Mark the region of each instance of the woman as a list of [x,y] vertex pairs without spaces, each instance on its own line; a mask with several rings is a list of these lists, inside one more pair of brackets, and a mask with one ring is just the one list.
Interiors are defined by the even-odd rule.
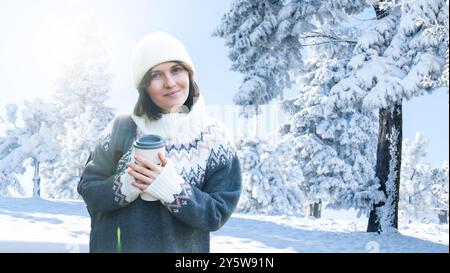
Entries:
[[[136,46],[133,54],[132,69],[135,85],[139,92],[139,97],[132,116],[123,115],[116,117],[105,130],[94,150],[86,166],[77,190],[86,202],[91,218],[90,252],[209,252],[210,232],[218,229],[225,224],[236,206],[241,192],[241,175],[240,164],[228,131],[222,123],[205,115],[205,107],[203,99],[194,80],[194,66],[184,46],[179,40],[164,32],[158,32],[145,36]],[[157,165],[143,158],[135,156],[135,151],[132,144],[137,138],[148,134],[161,135],[165,140],[165,154],[158,154],[162,165]]]

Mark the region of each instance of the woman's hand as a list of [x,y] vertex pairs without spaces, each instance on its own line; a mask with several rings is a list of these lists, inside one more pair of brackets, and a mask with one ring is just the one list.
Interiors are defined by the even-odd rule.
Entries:
[[163,168],[167,163],[167,160],[161,151],[158,154],[160,160],[163,165],[159,166],[150,161],[143,158],[139,156],[135,156],[134,158],[140,165],[135,164],[130,162],[126,165],[129,167],[128,174],[134,177],[134,181],[132,183],[133,186],[143,191],[158,177],[161,172]]

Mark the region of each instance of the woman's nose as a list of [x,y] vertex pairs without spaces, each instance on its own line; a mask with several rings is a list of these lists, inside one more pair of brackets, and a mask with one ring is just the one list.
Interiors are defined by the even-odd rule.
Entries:
[[167,76],[165,78],[165,85],[168,87],[174,87],[172,86],[176,85],[176,83],[174,79],[171,75]]

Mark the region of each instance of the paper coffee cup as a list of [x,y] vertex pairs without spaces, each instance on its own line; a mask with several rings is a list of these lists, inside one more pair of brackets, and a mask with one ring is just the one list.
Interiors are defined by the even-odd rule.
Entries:
[[[157,153],[161,152],[165,155],[165,141],[163,137],[156,135],[145,135],[137,139],[133,144],[134,150],[134,154],[144,158],[158,165],[161,165],[161,162]],[[142,199],[148,201],[154,201],[159,200],[147,192],[144,192],[140,194]],[[140,164],[137,161],[136,164]]]

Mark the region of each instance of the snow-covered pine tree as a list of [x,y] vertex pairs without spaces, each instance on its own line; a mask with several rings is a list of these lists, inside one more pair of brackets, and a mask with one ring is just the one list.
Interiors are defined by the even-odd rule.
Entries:
[[[373,6],[377,19],[367,33],[360,38],[355,49],[354,55],[349,64],[350,72],[330,91],[330,97],[324,99],[325,109],[328,111],[357,97],[356,106],[362,102],[357,99],[367,95],[363,102],[368,113],[381,107],[379,114],[379,138],[377,150],[377,177],[380,182],[380,189],[384,192],[386,199],[382,198],[377,194],[370,195],[377,206],[383,208],[371,210],[368,231],[385,231],[397,226],[397,212],[401,147],[401,99],[422,94],[424,90],[432,90],[425,85],[423,79],[428,78],[433,81],[437,79],[443,62],[435,55],[438,45],[442,44],[438,37],[422,35],[426,28],[420,23],[435,19],[443,24],[448,20],[448,13],[444,1],[422,0],[418,1],[402,1],[399,5],[394,1],[378,2]],[[343,17],[356,12],[367,6],[366,1],[293,1],[282,2],[286,9],[280,8],[279,14],[289,14],[297,20],[296,25],[306,25],[308,30],[298,32],[298,39],[314,37],[326,37],[327,33],[313,26],[327,21],[327,17],[332,18],[338,27]],[[225,16],[221,28],[237,34],[245,19],[237,20],[238,16]],[[249,43],[245,50],[257,52],[262,46],[258,47]],[[330,41],[343,42],[339,37],[331,35]],[[236,6],[245,2],[248,6],[255,1],[236,1]],[[252,70],[243,68],[242,73],[249,76]],[[302,64],[302,60],[297,60],[296,64]],[[239,34],[235,37],[246,37]],[[332,30],[334,24],[329,24]],[[237,13],[232,10],[229,14]],[[228,42],[233,40],[231,35]],[[376,188],[373,192],[380,192]],[[232,48],[233,43],[228,43]]]
[[415,168],[420,161],[427,155],[426,151],[429,141],[425,138],[421,132],[416,132],[415,138],[412,140],[407,139],[403,140],[402,159],[402,166],[401,177],[407,179],[413,179],[416,171]]
[[301,173],[296,173],[296,167],[292,168],[291,162],[285,160],[285,152],[290,148],[286,147],[278,147],[278,150],[263,139],[247,139],[244,138],[236,140],[236,144],[243,171],[243,189],[240,201],[237,208],[239,211],[251,213],[283,214],[295,214],[301,212],[302,196],[298,186],[299,182],[302,178]]
[[17,136],[13,133],[13,129],[8,127],[10,127],[16,123],[17,117],[17,105],[13,104],[9,104],[5,106],[6,114],[6,120],[2,118],[2,124],[4,128],[4,135],[0,137],[0,196],[7,196],[24,195],[25,193],[23,188],[19,182],[14,172],[16,171],[23,172],[24,170],[22,165],[17,166],[16,163],[13,167],[8,160],[3,160],[7,157],[10,157],[10,154],[19,147]]
[[[289,74],[290,70],[301,65],[302,58],[298,49],[300,45],[298,40],[290,31],[295,25],[288,12],[279,13],[284,1],[276,0],[234,0],[230,9],[223,17],[221,23],[212,35],[225,38],[225,44],[230,48],[229,57],[232,62],[232,70],[244,74],[244,80],[234,98],[234,103],[242,107],[241,113],[245,117],[249,117],[259,113],[258,106],[267,104],[274,98],[281,94],[284,88],[290,87],[291,81]],[[307,26],[296,26],[301,29]]]
[[1,170],[0,173],[0,196],[8,197],[13,196],[24,196],[25,192],[16,175],[11,173],[7,173],[7,170]]
[[[253,24],[248,24],[249,16],[242,16],[245,9],[257,5],[256,1],[234,1],[230,12],[225,15],[219,28],[219,36],[227,39],[227,44],[230,48],[230,58],[233,62],[233,68],[247,76],[252,75],[253,71],[250,65],[244,66],[235,56],[242,56],[235,53],[261,53],[274,55],[281,47],[286,46],[288,54],[276,56],[275,60],[282,60],[286,68],[281,72],[287,79],[290,71],[292,76],[298,76],[300,71],[309,73],[305,80],[307,85],[311,82],[310,90],[302,90],[299,95],[285,102],[285,110],[291,116],[290,125],[284,127],[285,132],[292,130],[290,143],[294,143],[300,153],[293,155],[307,176],[303,188],[312,202],[322,198],[330,199],[330,195],[334,195],[333,200],[339,199],[340,203],[335,202],[336,207],[348,207],[353,205],[359,208],[367,208],[373,201],[369,198],[380,199],[379,194],[369,192],[376,191],[376,185],[373,179],[373,153],[370,148],[374,138],[373,125],[365,114],[357,114],[357,110],[352,110],[351,99],[347,100],[347,104],[335,112],[332,120],[321,105],[321,99],[328,94],[328,90],[345,74],[345,63],[350,58],[355,38],[350,29],[342,26],[349,14],[361,12],[368,5],[363,1],[348,1],[343,3],[332,1],[308,1],[286,1],[281,8],[277,6],[278,11],[276,28],[272,32],[270,42],[238,44],[236,37],[246,39],[260,25],[255,23],[253,28],[248,28]],[[277,91],[267,94],[268,90],[260,87],[257,96],[246,96],[247,100],[242,100],[248,107],[258,103],[258,95],[271,99],[289,85],[276,85]],[[308,56],[310,61],[305,67],[300,52],[302,45],[313,47]],[[260,70],[276,71],[281,69],[277,63],[266,63]],[[359,193],[352,193],[352,187],[360,183]],[[283,60],[280,56],[296,58],[295,62],[291,59]],[[250,93],[241,89],[237,96]],[[352,151],[359,145],[357,150],[361,152],[353,155]],[[362,126],[358,129],[346,130],[353,126]],[[346,182],[340,182],[343,174]],[[341,124],[331,129],[332,124]],[[348,118],[355,112],[353,119]],[[346,147],[340,148],[345,141]],[[313,156],[317,159],[310,163]],[[266,51],[267,46],[273,50]],[[348,143],[354,139],[355,143]],[[334,150],[339,149],[339,154]],[[328,158],[328,153],[333,156]],[[320,128],[316,127],[320,122]],[[273,73],[268,75],[278,75]]]
[[437,222],[441,219],[446,221],[448,214],[448,162],[444,162],[442,167],[438,168],[432,167],[428,164],[421,162],[426,155],[426,148],[428,144],[428,140],[423,137],[422,133],[418,132],[413,140],[404,139],[403,143],[402,160],[401,180],[399,214],[400,220],[406,222]]
[[403,181],[401,196],[406,199],[401,202],[402,205],[401,210],[403,219],[401,220],[408,222],[415,222],[428,223],[433,222],[438,223],[447,223],[448,213],[448,162],[444,162],[443,167],[433,167],[428,164],[422,163],[418,163],[416,166],[413,178]]
[[381,2],[374,6],[375,11],[378,19],[373,28],[363,35],[357,45],[354,56],[351,62],[355,70],[344,81],[351,81],[355,84],[354,88],[358,88],[367,93],[364,104],[369,111],[379,108],[379,137],[377,153],[376,175],[380,182],[381,190],[386,194],[386,200],[375,205],[369,216],[368,231],[387,231],[398,227],[398,205],[401,162],[402,116],[402,100],[421,95],[426,91],[430,91],[434,89],[423,84],[423,79],[428,78],[435,81],[440,77],[444,61],[439,55],[439,46],[442,41],[435,37],[423,35],[423,22],[440,18],[448,18],[448,13],[444,1],[419,0],[415,1],[406,1],[399,4],[393,3],[392,5]]
[[[284,101],[283,108],[288,115],[288,124],[282,129],[294,144],[295,151],[292,155],[302,170],[305,178],[301,186],[310,203],[325,200],[332,208],[355,208],[367,211],[373,204],[374,200],[379,200],[382,196],[377,190],[378,185],[374,179],[375,152],[374,148],[376,144],[376,119],[370,112],[366,113],[362,110],[362,102],[364,98],[364,94],[352,91],[346,94],[344,89],[331,89],[346,75],[348,62],[351,57],[358,35],[358,31],[348,26],[343,26],[346,22],[344,15],[340,21],[330,13],[328,17],[324,14],[321,21],[316,23],[315,27],[321,31],[320,35],[305,34],[305,43],[316,46],[309,47],[307,53],[308,58],[303,69],[303,75],[298,77],[298,95]],[[328,104],[331,100],[338,103]]]
[[241,162],[243,178],[243,187],[241,196],[237,208],[238,211],[246,212],[259,211],[262,207],[257,200],[260,198],[260,187],[263,176],[259,168],[261,154],[263,150],[259,142],[250,140],[238,139],[235,144],[236,144],[237,152]]
[[432,201],[432,206],[435,211],[438,215],[439,223],[442,224],[448,224],[449,220],[449,162],[445,161],[441,168],[432,170],[431,175],[431,180],[435,181],[432,186],[432,194],[433,192]]
[[[17,126],[17,111],[18,107],[14,105],[8,105],[7,110],[8,122],[13,125],[10,129],[6,130],[6,135],[0,148],[0,169],[3,174],[3,178],[7,179],[11,183],[13,189],[21,195],[25,194],[15,175],[24,173],[26,169],[27,160],[31,159],[36,163],[46,163],[51,164],[55,162],[59,155],[59,151],[56,141],[57,124],[56,113],[57,113],[54,104],[46,103],[39,99],[24,102],[24,108],[21,112],[21,119],[24,126]],[[5,190],[3,194],[8,194],[9,190]],[[36,169],[39,164],[35,164]],[[35,189],[37,193],[39,189]]]
[[13,130],[9,128],[7,123],[11,124],[15,124],[17,119],[17,105],[10,104],[5,106],[6,112],[6,120],[1,119],[4,127],[5,127],[4,136],[0,136],[0,196],[6,196],[25,195],[24,190],[13,171],[17,169],[20,171],[24,171],[24,169],[21,165],[19,166],[12,166],[5,158],[10,156],[11,153],[19,147],[17,136],[12,132]]
[[244,74],[244,80],[234,98],[234,103],[243,107],[244,116],[249,117],[258,112],[258,105],[267,104],[276,97],[283,94],[283,90],[292,86],[292,75],[299,74],[303,65],[302,46],[301,41],[305,41],[311,37],[322,37],[338,43],[343,42],[342,38],[317,27],[317,23],[329,19],[334,20],[334,23],[341,20],[343,15],[361,12],[367,5],[366,0],[333,1],[335,0],[313,1],[293,0],[289,1],[275,0],[234,0],[231,5],[230,10],[224,14],[220,24],[213,33],[213,36],[217,36],[225,39],[225,44],[230,48],[229,57],[232,62],[231,70]]
[[403,140],[402,148],[402,161],[401,178],[400,189],[399,212],[399,217],[402,222],[411,222],[418,219],[418,215],[421,207],[423,207],[423,201],[427,198],[422,198],[425,196],[424,191],[430,190],[427,184],[423,184],[424,180],[416,178],[423,177],[423,172],[424,168],[419,166],[421,159],[426,156],[426,148],[429,142],[424,138],[422,133],[417,132],[414,139],[412,140],[407,139]]
[[[382,70],[384,66],[380,60],[381,56],[389,45],[392,38],[396,31],[399,18],[398,11],[389,13],[383,13],[378,7],[380,6],[375,6],[377,20],[373,27],[368,29],[360,38],[355,48],[353,57],[348,64],[349,74],[331,89],[332,96],[327,98],[328,109],[333,109],[334,106],[341,104],[342,98],[350,100],[353,100],[355,96],[360,98],[366,96],[373,84],[384,77],[391,77],[390,73]],[[389,146],[388,137],[378,141],[377,156],[377,176],[380,181],[380,188],[387,196],[385,184],[388,175],[385,170],[389,168],[390,161],[390,157],[389,151],[382,150]],[[382,130],[378,135],[391,135],[391,131],[395,118],[389,119],[392,111],[381,111],[379,116],[380,130]],[[394,192],[393,198],[398,192],[398,188],[393,187],[387,189]],[[378,227],[369,224],[369,231],[378,230]],[[395,144],[401,132],[397,130],[397,134],[392,134],[397,138],[393,139]],[[374,200],[376,205],[382,204],[383,198],[379,200]],[[385,132],[384,126],[389,122],[389,131]],[[371,210],[370,218],[372,222],[374,215]],[[375,109],[368,109],[368,114]],[[395,199],[389,201],[395,203]],[[397,109],[394,113],[398,113]]]
[[61,149],[61,160],[52,166],[48,165],[44,168],[44,175],[46,179],[45,191],[46,195],[52,198],[69,198],[78,199],[77,186],[80,176],[90,152],[93,148],[98,137],[114,116],[114,112],[112,108],[105,106],[105,102],[109,99],[108,95],[112,87],[112,76],[110,70],[108,56],[102,44],[99,32],[89,25],[85,25],[77,37],[78,51],[74,52],[70,62],[63,68],[63,72],[56,84],[55,98],[59,111],[59,118],[63,127],[63,131],[58,137],[58,143]]

